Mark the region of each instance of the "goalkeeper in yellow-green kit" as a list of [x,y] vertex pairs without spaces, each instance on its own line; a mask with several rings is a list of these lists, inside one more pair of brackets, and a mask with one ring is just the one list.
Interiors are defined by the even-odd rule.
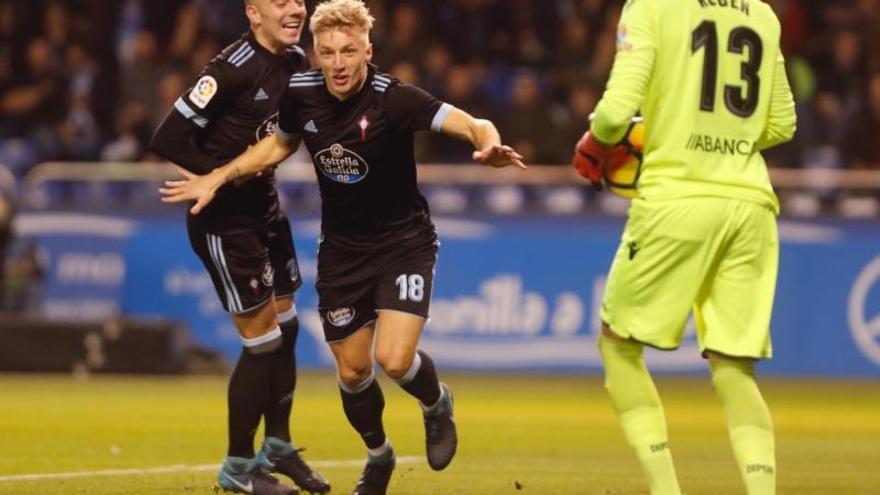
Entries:
[[613,262],[602,307],[603,332],[599,343],[606,374],[606,387],[629,444],[633,447],[649,482],[651,495],[681,495],[669,447],[662,403],[642,357],[645,345],[667,350],[675,349],[681,341],[690,311],[694,312],[700,346],[709,363],[713,383],[725,411],[734,454],[749,495],[774,495],[776,468],[773,427],[768,408],[754,380],[754,362],[771,357],[769,329],[777,272],[779,246],[775,216],[780,210],[760,151],[791,139],[797,126],[794,105],[779,46],[780,24],[770,7],[760,0],[629,0],[624,7],[618,31],[617,52],[611,76],[589,131],[577,144],[573,163],[580,173],[600,187],[610,147],[621,141],[635,113],[641,112],[645,125],[643,166],[621,243]]

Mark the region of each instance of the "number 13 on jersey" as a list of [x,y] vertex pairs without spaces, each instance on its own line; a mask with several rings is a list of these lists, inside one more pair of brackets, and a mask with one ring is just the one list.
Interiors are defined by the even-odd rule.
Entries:
[[724,104],[730,112],[740,117],[746,118],[751,116],[757,108],[761,81],[759,75],[763,54],[763,44],[760,35],[750,28],[743,26],[735,27],[729,34],[725,53],[720,53],[717,24],[713,21],[705,20],[692,32],[691,52],[696,55],[700,50],[704,51],[702,85],[699,105],[701,111],[714,112],[715,107],[719,57],[723,55],[744,56],[740,69],[741,85],[724,84]]

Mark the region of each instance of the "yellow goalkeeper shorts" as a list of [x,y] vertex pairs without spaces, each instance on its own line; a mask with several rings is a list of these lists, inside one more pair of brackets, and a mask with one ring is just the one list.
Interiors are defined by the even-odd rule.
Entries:
[[636,199],[632,203],[622,240],[611,267],[601,312],[602,320],[615,334],[662,349],[675,349],[680,345],[691,308],[695,315],[699,343],[703,352],[712,351],[729,356],[761,359],[771,357],[772,351],[769,329],[777,275],[779,246],[775,213],[761,204],[722,198],[705,197],[661,200]]

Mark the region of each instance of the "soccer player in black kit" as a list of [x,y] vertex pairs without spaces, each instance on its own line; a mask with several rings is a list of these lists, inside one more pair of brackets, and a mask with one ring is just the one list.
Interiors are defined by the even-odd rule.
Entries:
[[344,411],[351,425],[360,433],[368,450],[367,464],[353,494],[358,495],[385,495],[396,458],[382,426],[383,396],[373,373],[373,356],[389,377],[418,400],[424,413],[427,457],[432,469],[441,470],[451,462],[457,445],[452,393],[439,379],[432,359],[417,347],[428,314],[438,243],[426,201],[417,189],[413,144],[415,131],[432,130],[468,140],[475,145],[474,161],[494,167],[516,166],[525,168],[518,153],[500,143],[500,136],[491,121],[479,120],[368,64],[373,54],[368,35],[374,19],[360,0],[332,0],[318,5],[310,22],[320,69],[293,75],[280,105],[278,132],[226,165],[204,176],[185,172],[186,180],[168,181],[161,191],[166,202],[197,200],[190,212],[196,214],[205,209],[223,184],[268,168],[291,154],[303,139],[313,159],[322,196],[322,231],[318,259],[319,311],[327,340],[335,357]]
[[[324,494],[331,489],[327,481],[307,466],[291,443],[289,422],[296,379],[295,346],[298,330],[294,293],[301,284],[289,223],[279,205],[272,168],[228,184],[218,193],[217,200],[199,216],[187,215],[187,228],[191,245],[208,270],[222,304],[230,314],[240,334],[244,347],[230,380],[228,393],[229,433],[228,455],[218,476],[220,487],[229,491],[262,495],[297,494],[266,472],[275,471],[290,477],[305,491]],[[309,68],[304,52],[297,46],[307,14],[303,0],[245,0],[245,9],[252,30],[227,47],[202,70],[194,86],[179,98],[155,133],[151,148],[158,154],[194,173],[207,174],[273,132],[277,124],[277,108],[293,73]],[[254,454],[254,435],[262,416],[265,420],[265,439],[258,455]]]

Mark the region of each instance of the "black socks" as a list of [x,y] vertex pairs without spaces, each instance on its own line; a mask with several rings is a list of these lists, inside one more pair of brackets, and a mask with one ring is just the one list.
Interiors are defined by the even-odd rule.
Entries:
[[373,449],[380,447],[385,444],[386,438],[382,422],[382,415],[385,403],[383,393],[372,375],[367,380],[353,388],[348,388],[341,384],[340,389],[344,411],[350,423],[362,437],[367,447]]
[[271,370],[268,380],[268,398],[264,410],[266,437],[273,437],[287,442],[291,442],[290,427],[290,416],[297,377],[295,348],[299,327],[298,318],[294,318],[281,324],[282,338],[282,345],[269,356],[271,363]]

